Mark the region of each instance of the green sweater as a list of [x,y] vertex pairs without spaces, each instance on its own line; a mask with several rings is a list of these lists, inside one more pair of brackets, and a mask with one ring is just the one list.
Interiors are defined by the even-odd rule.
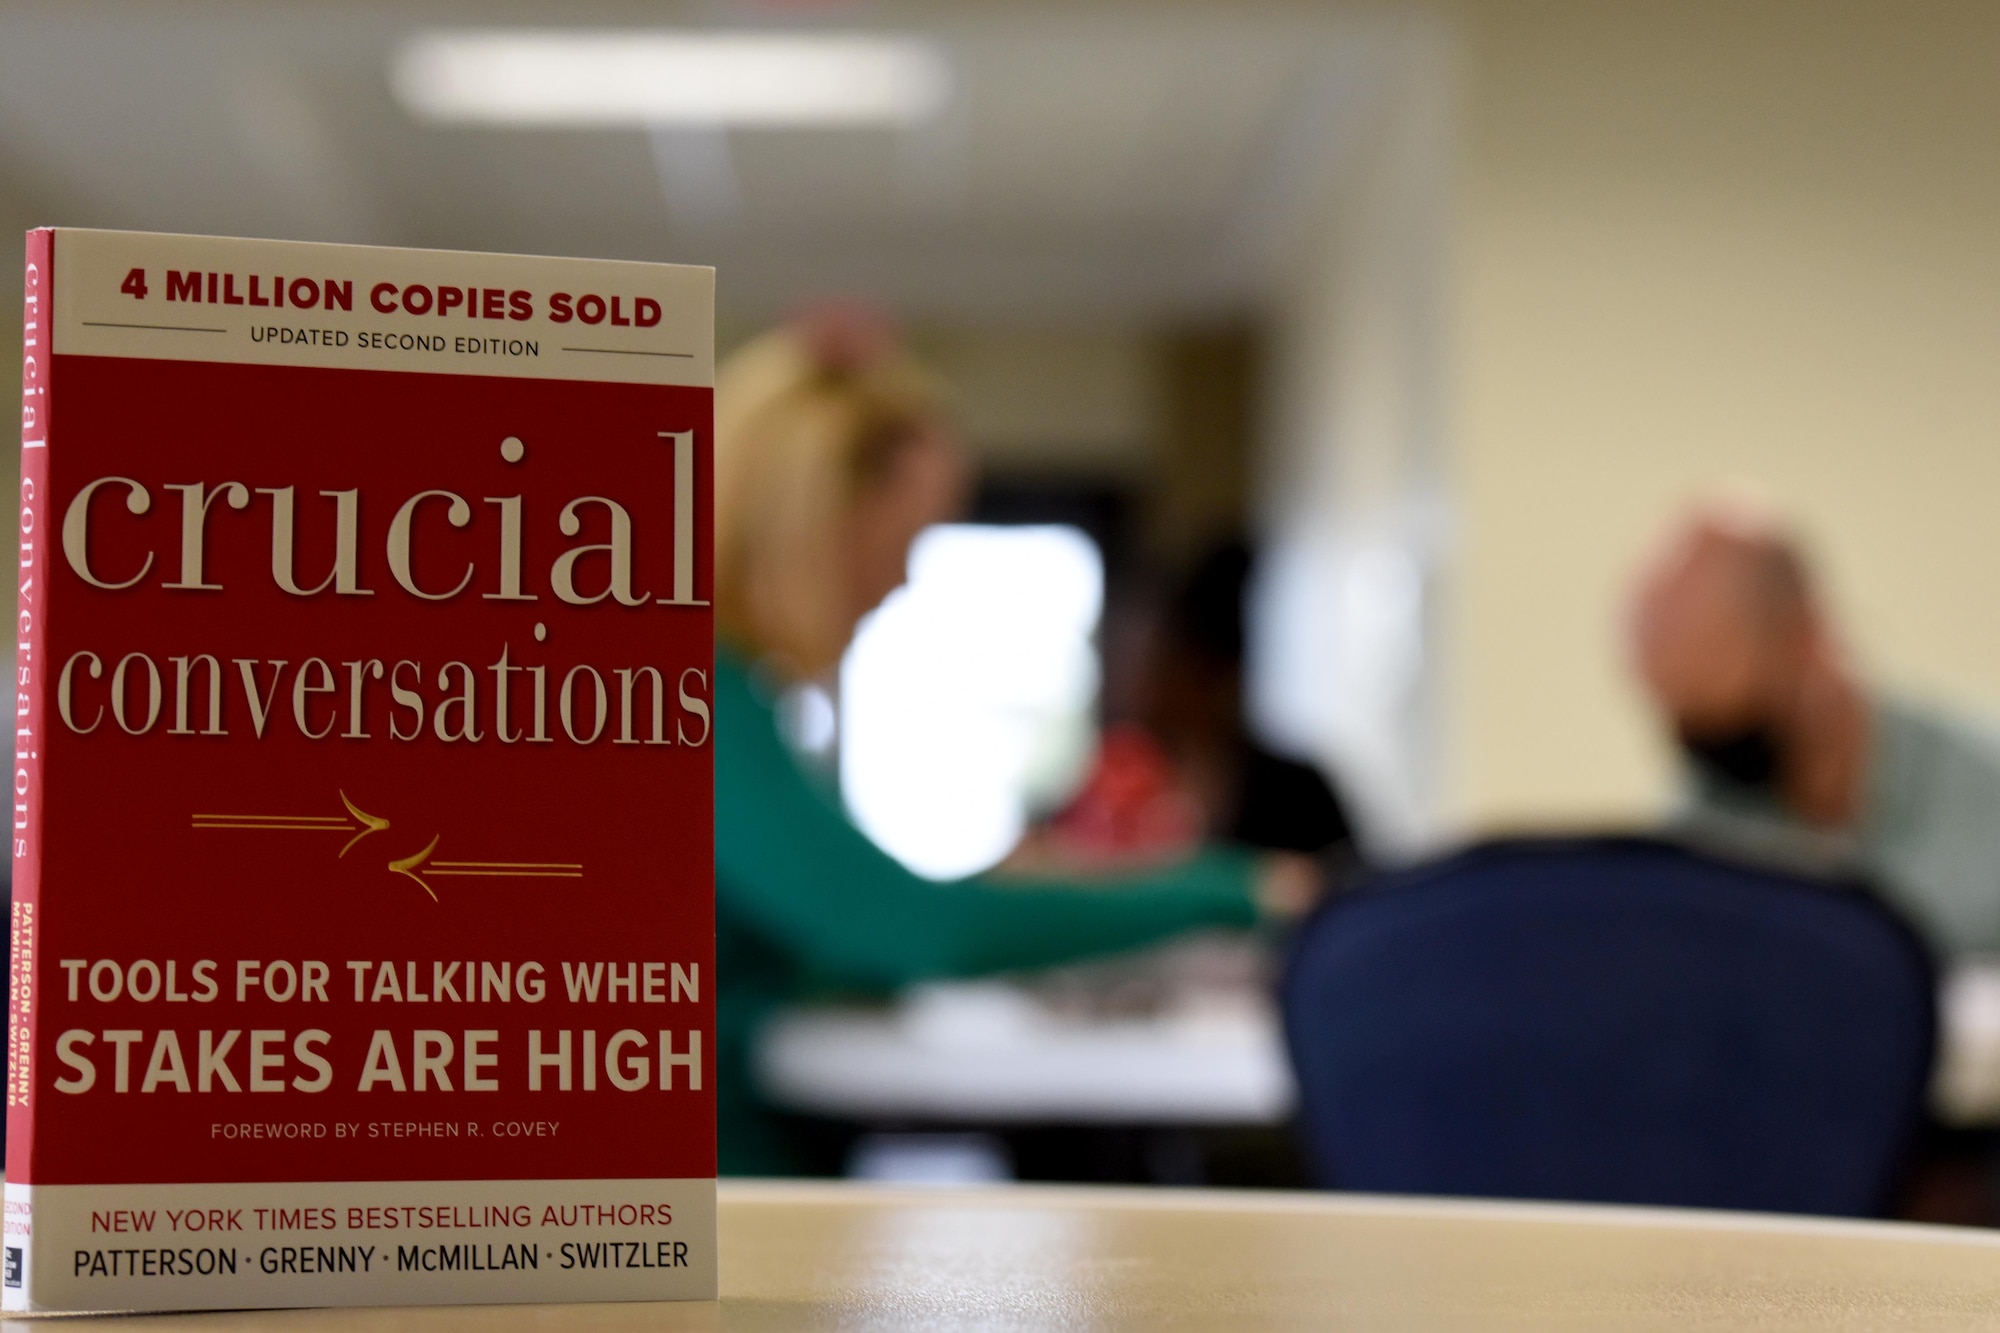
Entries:
[[751,1053],[758,1026],[776,1007],[814,991],[886,991],[922,979],[1046,965],[1144,944],[1193,927],[1253,923],[1252,860],[1243,853],[1210,852],[1159,873],[1112,883],[996,885],[974,880],[940,884],[914,875],[878,848],[850,822],[836,798],[802,772],[780,734],[770,694],[740,658],[718,649],[715,678],[715,757],[719,1156],[724,1174],[768,1174],[797,1169],[783,1135],[752,1084]]

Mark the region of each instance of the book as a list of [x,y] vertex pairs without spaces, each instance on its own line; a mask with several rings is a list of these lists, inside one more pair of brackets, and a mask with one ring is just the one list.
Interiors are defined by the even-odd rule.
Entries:
[[682,266],[61,229],[29,233],[26,274],[4,1278],[7,1311],[709,1298],[716,1294],[710,568],[713,272]]

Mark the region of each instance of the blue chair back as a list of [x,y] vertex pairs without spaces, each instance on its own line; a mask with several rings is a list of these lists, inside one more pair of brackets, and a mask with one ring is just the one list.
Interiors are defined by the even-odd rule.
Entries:
[[1934,972],[1927,952],[1904,923],[1867,893],[1719,861],[1670,844],[1638,839],[1497,842],[1390,876],[1328,903],[1300,929],[1281,990],[1287,1037],[1301,1089],[1303,1130],[1322,1185],[1352,1190],[1675,1205],[1868,1216],[1885,1210],[1922,1117],[1935,1035]]

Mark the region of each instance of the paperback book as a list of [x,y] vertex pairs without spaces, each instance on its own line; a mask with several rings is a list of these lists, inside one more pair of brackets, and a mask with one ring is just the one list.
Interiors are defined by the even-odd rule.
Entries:
[[60,229],[29,233],[25,282],[3,1307],[55,1311],[708,1298],[716,1294],[709,500],[713,365],[712,271],[680,266]]

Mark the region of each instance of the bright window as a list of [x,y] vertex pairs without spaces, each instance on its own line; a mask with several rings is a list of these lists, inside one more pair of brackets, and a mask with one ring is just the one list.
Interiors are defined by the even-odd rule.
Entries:
[[942,880],[987,869],[1006,855],[1024,830],[1030,811],[1060,800],[1077,781],[1090,753],[1099,669],[1093,640],[1103,604],[1103,560],[1092,538],[1073,526],[944,525],[927,530],[912,547],[908,582],[862,623],[842,665],[840,679],[840,784],[851,815],[878,844],[917,873]]

